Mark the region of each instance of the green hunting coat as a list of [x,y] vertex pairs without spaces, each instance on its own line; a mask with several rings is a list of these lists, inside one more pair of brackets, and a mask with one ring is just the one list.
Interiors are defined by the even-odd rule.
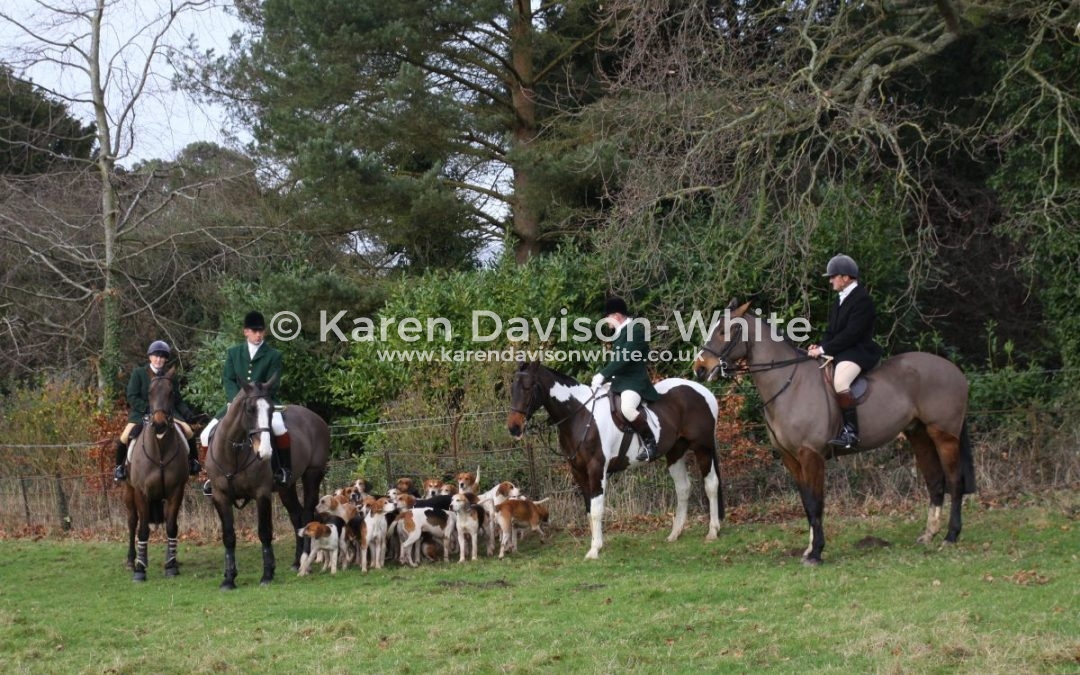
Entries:
[[[150,382],[154,375],[150,365],[143,365],[133,370],[126,389],[126,398],[129,409],[128,421],[139,424],[148,412],[148,402]],[[173,405],[172,414],[186,421],[190,420],[192,416],[192,411],[182,399],[178,383],[174,382],[173,391]],[[162,369],[167,371],[167,367]]]
[[246,341],[227,350],[222,379],[226,398],[226,405],[222,407],[216,417],[223,419],[228,403],[233,400],[240,390],[242,384],[246,382],[267,382],[276,374],[277,380],[270,392],[271,404],[277,405],[277,395],[282,373],[282,353],[264,341],[255,353],[253,358],[249,356],[249,351]]
[[618,393],[629,390],[636,391],[644,401],[654,401],[659,399],[660,395],[651,383],[647,368],[647,358],[650,350],[648,342],[645,337],[645,326],[635,323],[630,319],[622,326],[611,343],[610,361],[599,371],[606,381],[611,381],[611,391]]

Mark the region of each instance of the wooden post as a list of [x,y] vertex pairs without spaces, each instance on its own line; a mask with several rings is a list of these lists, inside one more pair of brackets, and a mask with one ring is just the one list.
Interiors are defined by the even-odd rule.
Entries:
[[67,497],[64,491],[60,472],[56,472],[55,477],[58,509],[61,520],[61,527],[64,532],[70,531],[72,526]]

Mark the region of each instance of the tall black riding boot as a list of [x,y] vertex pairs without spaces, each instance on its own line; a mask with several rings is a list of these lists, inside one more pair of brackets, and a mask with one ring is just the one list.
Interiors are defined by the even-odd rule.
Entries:
[[858,425],[855,398],[848,389],[837,393],[837,400],[841,410],[843,425],[837,437],[828,441],[828,445],[844,448],[852,448],[858,445],[859,441],[858,434]]
[[119,440],[115,440],[115,460],[114,479],[119,482],[127,479],[128,476],[126,467],[127,455],[127,445]]
[[194,435],[191,438],[187,439],[189,450],[189,474],[192,476],[198,475],[202,468],[198,458],[198,437]]
[[274,471],[274,481],[283,486],[288,484],[291,478],[291,441],[287,430],[283,435],[274,437],[274,456],[276,459],[277,467]]
[[642,412],[634,420],[629,422],[630,426],[640,438],[643,446],[641,451],[636,458],[638,462],[650,462],[657,457],[658,453],[656,440],[647,421],[646,415]]

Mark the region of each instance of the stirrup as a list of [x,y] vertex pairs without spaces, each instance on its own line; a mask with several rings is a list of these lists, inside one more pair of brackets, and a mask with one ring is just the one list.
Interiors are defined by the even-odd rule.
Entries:
[[119,482],[125,481],[128,477],[126,468],[124,464],[120,464],[115,467],[114,472],[114,481]]
[[277,484],[281,486],[286,486],[291,478],[291,470],[280,466],[274,473],[274,479]]
[[658,456],[658,450],[655,440],[647,441],[641,438],[642,448],[636,458],[637,461],[642,462],[651,462]]
[[838,435],[838,436],[828,441],[828,445],[848,449],[857,446],[859,441],[858,436],[849,428],[845,426]]
[[213,493],[212,492],[212,485],[210,480],[208,480],[203,483],[202,489],[203,495],[208,497],[212,497]]

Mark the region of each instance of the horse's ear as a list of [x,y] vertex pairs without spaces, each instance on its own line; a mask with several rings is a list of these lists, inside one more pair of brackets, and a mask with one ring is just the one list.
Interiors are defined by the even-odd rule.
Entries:
[[736,309],[739,305],[737,298],[732,298],[725,310],[731,311]]
[[517,367],[518,372],[522,372],[526,370],[529,366],[529,361],[524,360],[519,363],[518,368]]
[[738,307],[738,309],[733,312],[733,316],[742,316],[746,314],[750,307],[751,303],[749,300]]
[[172,380],[175,378],[176,370],[176,366],[172,366],[166,373],[165,376],[167,379]]
[[272,389],[278,382],[280,378],[280,372],[275,372],[271,377],[265,384],[268,389]]

